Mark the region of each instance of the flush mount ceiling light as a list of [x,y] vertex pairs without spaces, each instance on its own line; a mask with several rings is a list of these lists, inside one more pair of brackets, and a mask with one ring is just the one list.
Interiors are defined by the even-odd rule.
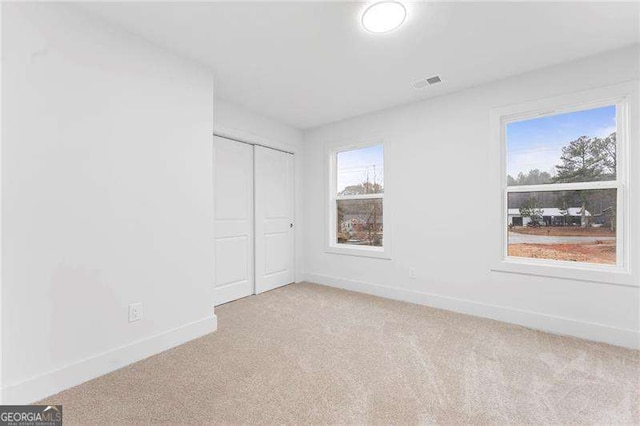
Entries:
[[374,3],[366,9],[362,15],[361,21],[363,28],[372,33],[386,33],[394,30],[398,28],[404,23],[407,14],[404,5],[395,1],[381,1],[383,2]]

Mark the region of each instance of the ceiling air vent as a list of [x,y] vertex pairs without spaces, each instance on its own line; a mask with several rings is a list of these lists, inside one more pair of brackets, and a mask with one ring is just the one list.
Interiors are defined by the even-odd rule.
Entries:
[[411,83],[412,87],[416,89],[421,89],[425,87],[439,83],[443,80],[438,76],[434,76],[432,77],[415,81]]

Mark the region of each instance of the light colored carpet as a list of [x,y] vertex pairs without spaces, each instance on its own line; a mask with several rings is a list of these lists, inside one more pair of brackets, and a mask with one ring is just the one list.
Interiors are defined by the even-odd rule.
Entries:
[[385,424],[448,423],[640,423],[640,352],[536,331],[490,320],[309,284],[296,284],[218,307],[219,331],[51,397],[42,403],[64,404],[65,423],[97,424],[166,423],[336,424],[373,423]]

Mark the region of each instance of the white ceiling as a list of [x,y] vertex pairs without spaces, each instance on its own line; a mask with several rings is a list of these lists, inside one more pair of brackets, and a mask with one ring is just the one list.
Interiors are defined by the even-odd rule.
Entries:
[[[359,16],[366,3],[346,2],[314,2],[118,3],[84,3],[83,8],[171,50],[207,65],[214,70],[216,79],[216,96],[296,127],[303,129],[403,103],[447,93],[512,75],[640,42],[640,3],[604,3],[582,2],[560,3],[405,2],[409,15],[406,24],[395,32],[384,35],[369,34],[359,27]],[[413,89],[410,82],[434,75],[441,76],[443,83],[419,90]]]

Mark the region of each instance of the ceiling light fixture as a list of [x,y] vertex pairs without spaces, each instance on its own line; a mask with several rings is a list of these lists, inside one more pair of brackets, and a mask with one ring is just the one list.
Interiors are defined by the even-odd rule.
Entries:
[[362,15],[361,21],[363,28],[372,33],[386,33],[394,30],[398,28],[404,23],[407,14],[406,9],[402,3],[394,1],[382,1],[371,5],[366,9]]

